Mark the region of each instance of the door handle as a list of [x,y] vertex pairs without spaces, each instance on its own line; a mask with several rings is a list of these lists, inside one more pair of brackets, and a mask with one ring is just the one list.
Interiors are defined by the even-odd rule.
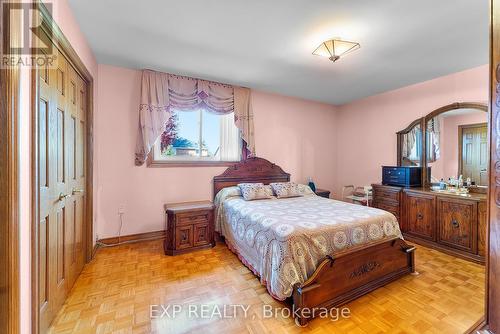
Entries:
[[72,192],[73,195],[80,193],[84,193],[84,190],[82,189],[73,189]]
[[60,193],[58,199],[59,202],[69,198],[72,196],[69,194],[65,195],[62,193]]

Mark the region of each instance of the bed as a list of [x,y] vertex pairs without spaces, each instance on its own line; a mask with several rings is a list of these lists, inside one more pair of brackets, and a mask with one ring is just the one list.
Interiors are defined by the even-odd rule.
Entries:
[[273,297],[279,300],[292,299],[297,324],[304,326],[308,321],[327,309],[340,306],[407,274],[415,273],[414,253],[415,248],[407,244],[402,238],[396,217],[385,211],[318,197],[304,186],[301,190],[304,196],[291,198],[244,201],[234,188],[238,183],[250,182],[255,183],[289,182],[290,178],[280,167],[262,158],[250,158],[228,168],[224,173],[214,178],[214,193],[216,209],[216,230],[225,240],[229,248],[236,253],[242,262],[257,275]]

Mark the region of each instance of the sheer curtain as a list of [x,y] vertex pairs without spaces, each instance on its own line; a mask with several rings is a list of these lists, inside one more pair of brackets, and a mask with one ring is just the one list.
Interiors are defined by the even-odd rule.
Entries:
[[223,161],[238,161],[240,157],[241,149],[241,141],[237,139],[239,139],[239,129],[235,126],[233,114],[229,114],[220,116],[220,147],[219,151],[220,155],[220,159]]
[[[143,70],[142,76],[141,97],[139,109],[139,124],[135,159],[135,163],[139,166],[143,164],[155,143],[164,131],[171,114],[172,109],[187,111],[202,108],[209,112],[224,116],[231,115],[231,120],[236,127],[243,140],[247,143],[247,148],[251,155],[255,155],[253,120],[253,114],[250,99],[250,89],[246,88],[228,85],[210,81],[147,70]],[[235,145],[230,145],[223,154],[233,154]],[[227,133],[232,136],[233,131]]]
[[436,116],[429,121],[427,125],[427,149],[428,147],[427,158],[428,162],[433,162],[437,161],[440,157],[440,126],[441,124],[439,116]]

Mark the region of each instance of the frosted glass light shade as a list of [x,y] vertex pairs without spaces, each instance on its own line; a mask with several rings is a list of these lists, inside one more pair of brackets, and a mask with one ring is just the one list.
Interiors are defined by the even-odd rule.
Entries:
[[360,48],[360,44],[355,42],[345,41],[337,39],[331,39],[333,40],[328,40],[319,45],[313,53],[315,55],[326,57],[330,59],[333,62],[337,61],[340,57],[344,56],[349,53]]

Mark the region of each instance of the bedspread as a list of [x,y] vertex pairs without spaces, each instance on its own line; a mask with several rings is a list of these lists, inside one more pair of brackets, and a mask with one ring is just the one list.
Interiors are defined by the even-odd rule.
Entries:
[[266,286],[270,294],[277,299],[283,300],[292,295],[294,285],[303,283],[310,277],[320,263],[328,255],[337,255],[355,250],[398,237],[402,237],[396,217],[388,212],[381,210],[324,198],[313,194],[294,198],[245,201],[234,189],[223,189],[216,197],[216,230],[224,236],[228,245],[261,280]]

